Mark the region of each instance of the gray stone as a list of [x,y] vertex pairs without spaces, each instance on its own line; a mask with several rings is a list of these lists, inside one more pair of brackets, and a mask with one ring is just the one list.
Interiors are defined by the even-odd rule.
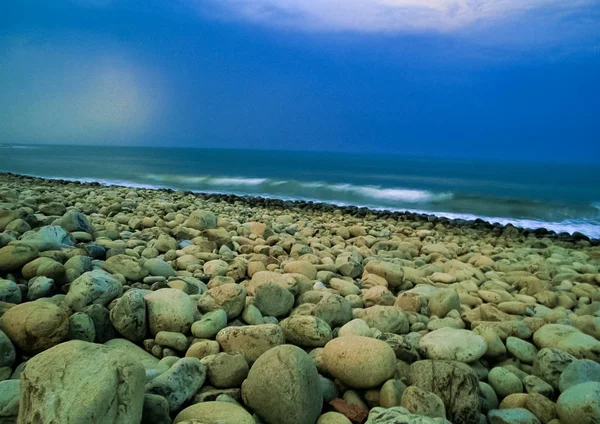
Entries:
[[506,341],[506,349],[517,359],[521,361],[529,364],[533,363],[536,357],[537,353],[537,349],[534,345],[530,343],[515,337],[508,337]]
[[230,354],[222,352],[210,357],[203,358],[201,362],[205,364],[207,368],[208,379],[211,385],[217,388],[231,388],[240,387],[242,383],[247,376],[249,371],[249,366],[243,355],[239,354]]
[[73,282],[84,273],[92,270],[92,258],[88,256],[75,256],[66,261],[64,265],[66,277],[68,282]]
[[21,237],[21,241],[26,244],[35,248],[40,251],[53,250],[57,250],[68,247],[73,246],[74,242],[70,234],[61,227],[59,226],[45,226],[41,228],[27,232]]

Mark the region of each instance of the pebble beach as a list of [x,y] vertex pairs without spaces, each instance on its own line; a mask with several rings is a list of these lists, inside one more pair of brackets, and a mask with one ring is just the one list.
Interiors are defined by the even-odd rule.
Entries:
[[125,187],[37,178],[0,173],[0,423],[121,424],[346,424],[350,423],[387,424],[588,424],[600,423],[600,241],[586,236],[476,221],[452,220],[423,214],[381,211],[308,202]]

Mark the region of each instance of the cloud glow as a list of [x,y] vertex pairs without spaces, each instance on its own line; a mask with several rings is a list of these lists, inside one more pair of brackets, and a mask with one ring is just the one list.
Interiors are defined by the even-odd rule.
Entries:
[[379,32],[410,32],[433,31],[446,32],[455,31],[476,23],[483,23],[503,20],[531,11],[551,9],[567,13],[586,5],[597,3],[596,0],[409,0],[217,0],[196,0],[195,5],[204,13],[223,19],[240,19],[264,25],[308,31],[336,31]]
[[92,142],[103,143],[129,139],[143,133],[148,129],[159,110],[162,95],[160,78],[128,55],[126,51],[113,46],[98,51],[95,45],[89,45],[84,49],[73,49],[69,47],[35,43],[27,39],[15,39],[5,43],[7,53],[0,60],[0,88],[5,95],[0,101],[0,110],[4,111],[0,119],[0,130],[4,140],[23,142],[42,141],[57,143],[69,143]]

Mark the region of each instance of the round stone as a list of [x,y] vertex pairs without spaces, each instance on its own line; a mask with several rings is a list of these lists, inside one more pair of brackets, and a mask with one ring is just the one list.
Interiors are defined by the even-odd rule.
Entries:
[[228,402],[212,401],[194,404],[182,410],[174,419],[173,424],[194,423],[212,424],[223,423],[250,424],[255,424],[253,417],[245,409],[238,405]]
[[484,338],[470,331],[446,327],[429,333],[422,337],[419,343],[419,347],[427,358],[441,360],[453,360],[466,363],[473,362],[481,358],[487,352],[487,344]]
[[508,370],[502,367],[495,367],[488,373],[488,381],[500,398],[503,398],[511,394],[519,393],[523,393],[523,385],[517,376]]
[[314,423],[320,415],[323,402],[321,391],[317,389],[319,385],[319,375],[308,354],[298,347],[290,345],[282,345],[269,350],[265,353],[255,362],[242,386],[242,396],[244,403],[254,410],[265,422],[297,424]]
[[370,388],[379,386],[394,375],[396,367],[396,357],[392,348],[385,342],[372,338],[357,336],[349,336],[334,339],[326,344],[321,357],[328,372],[350,387],[359,389],[364,388]]
[[13,342],[24,351],[28,353],[34,353],[42,351],[51,347],[61,342],[67,337],[69,328],[69,319],[66,313],[59,307],[49,302],[35,301],[21,304],[10,308],[2,317],[0,323],[0,327]]
[[557,410],[561,423],[573,423],[588,424],[596,423],[600,414],[600,382],[588,382],[573,386],[561,394],[557,402]]

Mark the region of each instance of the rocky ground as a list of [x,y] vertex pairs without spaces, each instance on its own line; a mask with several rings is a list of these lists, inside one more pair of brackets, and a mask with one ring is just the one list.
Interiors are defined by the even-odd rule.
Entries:
[[529,231],[485,223],[444,220],[425,216],[301,203],[51,181],[5,174],[0,176],[0,423],[188,423],[283,423],[332,424],[353,423],[580,424],[600,422],[600,245],[582,235],[556,235],[545,230]]

